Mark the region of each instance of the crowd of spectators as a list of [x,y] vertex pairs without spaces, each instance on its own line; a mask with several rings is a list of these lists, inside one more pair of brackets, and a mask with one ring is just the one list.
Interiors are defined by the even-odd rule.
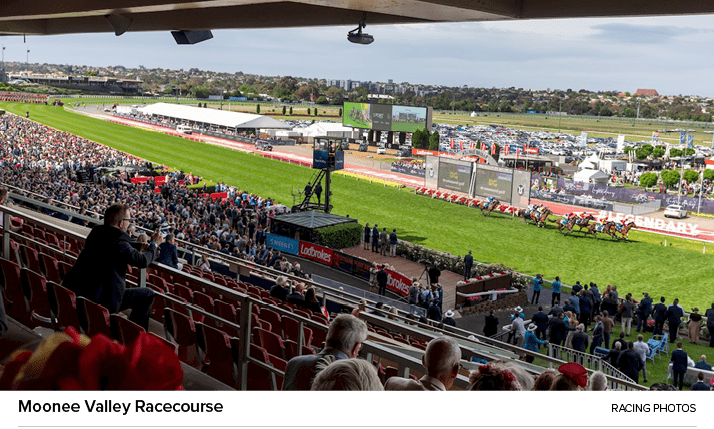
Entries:
[[[10,187],[13,192],[98,219],[107,207],[115,203],[128,203],[135,212],[135,226],[149,230],[161,229],[172,234],[178,239],[254,263],[274,267],[286,273],[304,275],[299,265],[291,263],[279,252],[265,246],[269,217],[288,210],[284,207],[275,205],[271,198],[265,198],[219,182],[212,190],[204,183],[203,187],[189,188],[188,184],[199,183],[200,177],[178,170],[172,171],[162,170],[167,180],[157,188],[156,180],[152,178],[143,183],[132,183],[131,179],[141,167],[154,167],[146,161],[107,146],[12,115],[4,115],[0,121],[0,137],[3,141],[0,151],[0,181]],[[102,174],[101,168],[130,167],[111,174]],[[44,209],[46,214],[67,220],[69,216]],[[225,198],[214,199],[208,194],[212,191],[225,194]],[[88,222],[74,217],[73,222],[88,227]],[[82,174],[88,175],[89,181],[79,181]]]

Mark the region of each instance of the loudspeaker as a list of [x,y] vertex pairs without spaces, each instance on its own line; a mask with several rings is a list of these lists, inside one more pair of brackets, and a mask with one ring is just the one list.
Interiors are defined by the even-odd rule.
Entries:
[[175,40],[177,44],[195,44],[213,38],[212,32],[209,30],[181,30],[179,31],[172,31],[171,33]]

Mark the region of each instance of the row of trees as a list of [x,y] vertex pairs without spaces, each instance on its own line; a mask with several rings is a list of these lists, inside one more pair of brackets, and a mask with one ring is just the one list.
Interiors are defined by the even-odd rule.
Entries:
[[431,133],[426,129],[417,129],[412,135],[412,147],[420,149],[438,150],[440,142],[440,136],[438,130]]
[[[640,185],[646,187],[651,187],[657,185],[659,177],[664,185],[669,188],[680,182],[680,172],[676,170],[662,170],[659,175],[654,172],[643,173],[639,178]],[[700,174],[698,171],[689,169],[684,171],[682,179],[691,184],[699,180]],[[714,180],[714,170],[708,169],[702,173],[702,178],[710,181]]]
[[[666,149],[664,145],[660,145],[654,146],[650,144],[645,144],[637,148],[631,147],[627,147],[623,150],[626,154],[634,151],[636,158],[640,160],[648,158],[650,155],[654,158],[661,158],[666,154]],[[676,148],[670,148],[669,157],[671,158],[694,155],[696,151],[692,148],[685,148],[684,150]]]

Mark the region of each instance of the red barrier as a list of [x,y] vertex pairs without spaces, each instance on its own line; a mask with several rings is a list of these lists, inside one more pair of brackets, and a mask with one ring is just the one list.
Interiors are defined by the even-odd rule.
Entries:
[[409,289],[412,284],[411,279],[408,278],[396,272],[389,270],[385,270],[388,276],[387,285],[387,289],[388,289],[403,296],[409,296]]

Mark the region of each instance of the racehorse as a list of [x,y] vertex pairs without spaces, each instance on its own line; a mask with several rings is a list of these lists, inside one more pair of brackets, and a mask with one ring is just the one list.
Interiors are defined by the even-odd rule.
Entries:
[[[549,220],[551,222],[556,223],[559,232],[564,235],[567,233],[572,232],[572,229],[575,224],[575,218],[563,218],[555,221]],[[564,233],[563,229],[567,229]]]
[[588,225],[586,234],[593,234],[597,239],[597,233],[604,233],[609,235],[618,242],[620,240],[615,233],[616,231],[616,227],[615,222],[611,221],[606,221],[601,224],[590,224]]
[[631,221],[628,222],[624,224],[620,223],[615,225],[615,230],[620,233],[625,240],[629,240],[628,237],[628,233],[631,228],[637,228],[635,222],[631,220]]
[[583,217],[578,217],[574,218],[575,220],[574,226],[576,226],[580,228],[578,232],[583,232],[584,227],[585,228],[587,229],[590,221],[594,220],[594,216],[592,214],[588,214],[586,217],[582,218]]
[[493,210],[497,208],[500,204],[500,202],[498,199],[490,197],[490,198],[481,202],[478,206],[480,209],[482,214],[485,215],[484,210],[486,210],[488,215],[490,215]]
[[553,213],[548,207],[542,207],[537,210],[534,210],[530,215],[530,219],[533,220],[535,225],[541,227],[545,227],[546,221],[549,218],[547,217]]
[[544,205],[540,204],[534,204],[536,205],[531,204],[524,210],[520,210],[519,215],[523,216],[526,222],[531,219],[531,214],[535,211],[539,210]]

